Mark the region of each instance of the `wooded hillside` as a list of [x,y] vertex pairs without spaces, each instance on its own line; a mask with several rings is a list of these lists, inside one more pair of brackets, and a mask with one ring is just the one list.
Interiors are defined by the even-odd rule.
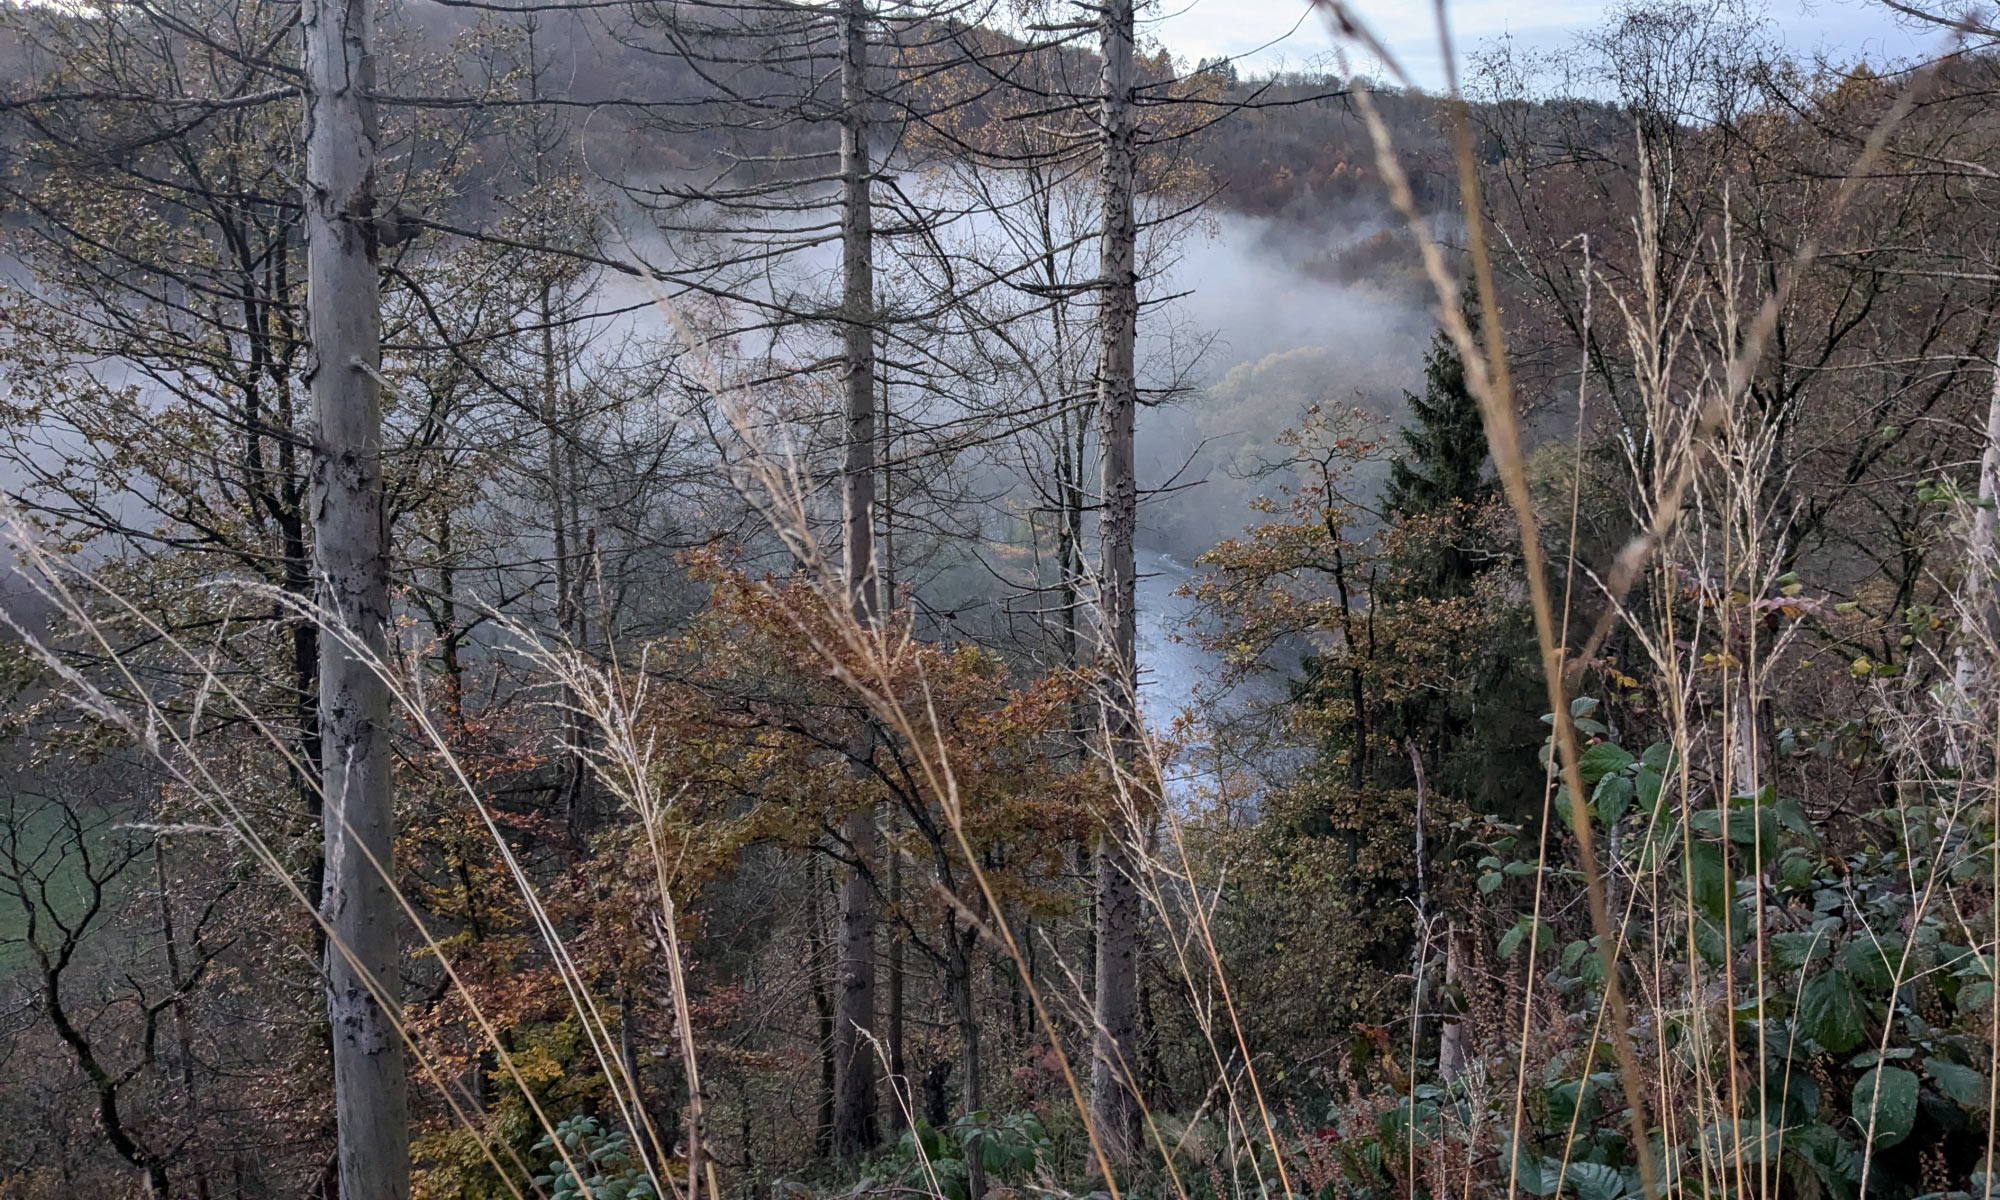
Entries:
[[1967,1200],[1992,1194],[2000,892],[2000,306],[1998,32],[1979,12],[1901,10],[1941,40],[1923,63],[1807,64],[1733,2],[1635,0],[1546,62],[1491,45],[1466,59],[1463,96],[1417,89],[1337,4],[1302,32],[1370,69],[1262,78],[1152,44],[1131,0],[1051,6],[619,0],[165,0],[0,8],[0,522],[12,557],[0,601],[0,1200],[69,1198],[1222,1200],[1499,1197]]

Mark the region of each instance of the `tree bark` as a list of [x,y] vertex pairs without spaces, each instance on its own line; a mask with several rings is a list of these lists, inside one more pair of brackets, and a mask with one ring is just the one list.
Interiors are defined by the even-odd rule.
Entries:
[[[1134,18],[1133,0],[1109,0],[1101,10],[1100,196],[1101,200],[1098,412],[1102,461],[1100,663],[1106,760],[1121,786],[1136,789],[1136,581],[1134,557],[1137,500],[1133,443],[1137,394],[1135,356],[1138,309],[1136,270],[1136,141],[1132,109]],[[1138,1108],[1130,1074],[1136,1063],[1136,949],[1140,902],[1136,879],[1135,830],[1121,828],[1117,810],[1111,812],[1098,842],[1095,983],[1091,1115],[1106,1157],[1114,1163],[1128,1160],[1139,1142]]]
[[[2000,353],[1997,352],[1992,393],[1976,491],[1977,501],[1968,535],[1966,577],[1961,616],[1961,636],[1957,650],[1954,677],[1960,702],[1969,712],[1976,711],[1976,696],[1983,684],[1991,688],[1991,646],[2000,640],[2000,578],[1996,578],[1996,522],[2000,520],[2000,447]],[[1989,678],[1982,681],[1980,667],[1984,662]]]
[[[907,1073],[905,1022],[906,987],[906,940],[901,923],[892,924],[888,959],[887,1036],[891,1094],[894,1101],[889,1116],[892,1129],[906,1128],[911,1122],[915,1101]],[[892,848],[885,861],[889,904],[894,908],[901,909],[902,889],[900,859]]]
[[[844,872],[840,892],[838,990],[833,1038],[836,1075],[832,1146],[837,1156],[857,1156],[873,1150],[880,1141],[876,1107],[876,1049],[871,1037],[875,1022],[875,901],[872,882],[861,869],[850,867]],[[850,850],[861,862],[874,858],[876,849],[876,826],[873,811],[865,806],[847,815],[845,834]]]
[[1458,1007],[1463,1001],[1465,963],[1470,954],[1469,935],[1462,931],[1455,920],[1447,924],[1445,978],[1447,1002],[1453,1005],[1441,1024],[1438,1058],[1439,1078],[1448,1083],[1464,1072],[1469,1055],[1463,1014]]
[[[553,616],[558,636],[572,649],[581,651],[586,643],[583,597],[591,563],[583,552],[574,441],[579,429],[566,401],[568,391],[562,352],[556,341],[558,318],[553,285],[545,281],[540,288],[537,315],[541,326],[540,351],[542,418],[547,438],[547,464],[555,589]],[[586,847],[594,826],[588,806],[589,764],[584,749],[589,727],[574,689],[565,682],[561,696],[565,745],[556,807],[568,835]]]
[[825,882],[814,859],[808,889],[808,963],[809,987],[815,1014],[820,1075],[815,1111],[815,1143],[819,1154],[824,1155],[831,1153],[834,1122],[837,1073],[834,1049],[835,1001],[826,984],[824,970],[826,941],[821,896]]
[[392,1015],[400,993],[398,929],[388,879],[394,849],[388,687],[370,659],[387,662],[387,533],[383,494],[379,374],[381,322],[377,258],[371,10],[367,0],[304,0],[302,8],[306,161],[303,194],[307,235],[307,305],[312,357],[308,380],[314,408],[310,500],[321,607],[342,629],[320,639],[319,693],[323,743],[325,858],[322,913],[331,934],[326,966],[328,1015],[332,1035],[340,1182],[343,1200],[402,1200],[410,1194],[405,1055]]
[[1757,702],[1751,691],[1750,662],[1747,654],[1743,658],[1745,668],[1735,681],[1729,704],[1728,719],[1731,725],[1733,794],[1737,796],[1755,796],[1760,788],[1762,776],[1763,744]]
[[[163,838],[156,834],[152,846],[157,906],[172,998],[172,1013],[177,1066],[188,1123],[198,1144],[201,1132],[201,1101],[195,1078],[191,1028],[186,1001],[187,981],[182,969],[167,884]],[[197,1156],[192,1168],[196,1200],[209,1200],[211,1194],[205,1160]]]
[[[847,441],[843,476],[844,556],[849,600],[854,618],[866,628],[874,625],[878,599],[873,538],[876,474],[874,297],[872,204],[867,89],[869,12],[864,0],[843,0],[840,13],[843,50],[841,138],[844,358]],[[879,1145],[874,1044],[876,901],[870,871],[878,840],[873,807],[863,804],[846,815],[843,832],[852,860],[842,878],[839,900],[838,967],[834,1043],[836,1077],[832,1141],[835,1154],[844,1157],[863,1155]],[[857,772],[872,747],[872,733],[865,725],[857,733],[853,767]]]
[[[961,1043],[961,1113],[965,1118],[974,1119],[983,1106],[983,1084],[980,1065],[980,1027],[974,992],[973,969],[973,951],[978,935],[977,929],[969,925],[961,930],[954,914],[947,914],[945,932],[949,945],[948,962],[949,990]],[[979,1134],[976,1129],[967,1132],[964,1144],[968,1197],[972,1200],[981,1200],[985,1193],[985,1178]]]

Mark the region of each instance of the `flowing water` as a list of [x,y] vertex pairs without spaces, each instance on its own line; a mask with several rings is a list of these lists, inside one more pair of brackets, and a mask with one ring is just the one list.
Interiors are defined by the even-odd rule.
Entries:
[[[1136,620],[1140,702],[1149,727],[1164,734],[1182,714],[1190,714],[1206,726],[1218,718],[1239,714],[1258,701],[1276,698],[1280,686],[1270,677],[1253,678],[1227,690],[1222,656],[1201,645],[1202,628],[1195,602],[1177,592],[1197,571],[1166,552],[1141,549],[1134,554],[1138,572]],[[1168,766],[1165,783],[1168,797],[1187,801],[1213,774],[1184,755]]]

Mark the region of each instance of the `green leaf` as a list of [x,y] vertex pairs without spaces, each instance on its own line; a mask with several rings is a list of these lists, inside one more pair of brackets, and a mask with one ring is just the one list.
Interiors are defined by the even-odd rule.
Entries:
[[1582,957],[1577,965],[1578,977],[1593,990],[1600,990],[1604,987],[1607,977],[1603,955],[1593,947],[1593,952]]
[[1779,861],[1779,873],[1782,884],[1793,891],[1804,891],[1810,887],[1814,879],[1815,863],[1810,855],[1795,848],[1786,851]]
[[1523,1152],[1516,1166],[1518,1187],[1527,1194],[1538,1197],[1548,1197],[1556,1194],[1561,1184],[1561,1163],[1557,1160],[1540,1158],[1531,1152]]
[[1719,967],[1728,957],[1729,947],[1721,926],[1704,915],[1696,921],[1693,936],[1696,950],[1710,967]]
[[1767,855],[1776,853],[1780,841],[1779,822],[1776,814],[1769,805],[1760,805],[1756,807],[1732,811],[1729,822],[1729,836],[1733,842],[1748,849],[1755,846]]
[[1645,766],[1640,769],[1635,778],[1635,803],[1642,813],[1648,814],[1656,821],[1659,817],[1660,800],[1663,793],[1664,777],[1650,766]]
[[1589,1162],[1572,1162],[1568,1170],[1568,1180],[1580,1200],[1621,1200],[1627,1193],[1626,1181],[1617,1169],[1605,1164]]
[[1722,848],[1712,843],[1696,842],[1689,848],[1687,864],[1691,888],[1691,897],[1702,911],[1715,920],[1721,920],[1731,897],[1731,887],[1724,871]]
[[1625,773],[1615,773],[1604,777],[1597,785],[1593,793],[1593,805],[1601,821],[1607,828],[1616,825],[1633,807],[1635,792],[1633,780]]
[[1918,1105],[1919,1083],[1917,1076],[1901,1068],[1884,1066],[1871,1071],[1858,1082],[1853,1093],[1852,1115],[1865,1135],[1873,1124],[1873,1146],[1879,1150],[1891,1147],[1905,1140],[1913,1130]]
[[1816,1175],[1826,1194],[1841,1200],[1850,1200],[1855,1195],[1860,1173],[1860,1155],[1829,1125],[1810,1121],[1799,1129],[1787,1131],[1787,1144]]
[[1832,1053],[1842,1053],[1859,1044],[1866,1035],[1867,1013],[1850,977],[1842,969],[1824,971],[1807,982],[1800,995],[1797,1018],[1801,1031]]
[[1843,957],[1848,972],[1863,986],[1877,990],[1888,990],[1894,982],[1894,969],[1889,957],[1889,949],[1865,933],[1849,941],[1844,948]]
[[1784,830],[1803,838],[1811,839],[1816,836],[1811,822],[1796,802],[1790,799],[1783,799],[1774,804],[1774,809]]
[[1490,872],[1481,875],[1477,881],[1477,887],[1481,895],[1489,895],[1500,886],[1505,877],[1497,872]]
[[1761,846],[1767,854],[1776,850],[1778,841],[1778,825],[1776,815],[1767,807],[1748,807],[1738,804],[1725,813],[1718,809],[1704,809],[1689,816],[1689,825],[1698,832],[1719,837],[1726,833],[1730,842],[1742,847]]
[[1586,1129],[1601,1113],[1603,1086],[1596,1077],[1583,1080],[1568,1080],[1552,1086],[1547,1093],[1547,1113],[1550,1127],[1566,1129],[1573,1123],[1581,1121]]
[[1601,742],[1591,746],[1581,754],[1578,765],[1585,787],[1593,787],[1607,775],[1622,771],[1636,761],[1632,755],[1617,745],[1607,742]]
[[1535,945],[1537,950],[1549,948],[1553,941],[1553,931],[1546,921],[1538,922],[1523,914],[1496,945],[1496,952],[1503,958],[1511,958],[1523,945],[1531,929],[1539,927]]
[[1827,955],[1832,948],[1830,940],[1822,934],[1804,931],[1773,934],[1766,941],[1779,968],[1797,970]]
[[1817,1080],[1806,1071],[1793,1068],[1783,1062],[1773,1063],[1762,1090],[1763,1112],[1766,1123],[1775,1127],[1797,1126],[1812,1121],[1818,1110],[1821,1091]]
[[946,1200],[967,1200],[968,1183],[965,1162],[957,1158],[935,1159],[931,1165],[931,1174],[935,1177],[938,1193]]
[[1780,1139],[1778,1131],[1770,1129],[1761,1120],[1745,1119],[1715,1121],[1701,1132],[1701,1140],[1711,1158],[1718,1161],[1760,1163],[1779,1149]]
[[1924,1066],[1941,1091],[1961,1107],[1973,1111],[1982,1111],[1986,1108],[1989,1096],[1987,1082],[1982,1072],[1937,1056],[1925,1059]]

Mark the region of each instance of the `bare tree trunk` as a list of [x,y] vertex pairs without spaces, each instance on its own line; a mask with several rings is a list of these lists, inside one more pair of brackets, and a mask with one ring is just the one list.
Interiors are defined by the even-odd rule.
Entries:
[[398,929],[386,871],[392,870],[393,832],[389,690],[370,659],[387,662],[387,534],[383,495],[379,372],[381,323],[377,255],[371,11],[367,0],[304,0],[302,15],[306,154],[307,307],[312,354],[309,381],[314,410],[310,504],[321,606],[343,629],[320,639],[320,709],[322,722],[325,853],[322,911],[331,940],[326,962],[328,1013],[332,1035],[340,1182],[343,1200],[402,1200],[410,1191],[404,1046],[392,1018],[400,994]]
[[895,433],[890,374],[884,359],[887,343],[885,332],[878,327],[871,369],[879,388],[878,445],[875,462],[878,479],[874,506],[879,522],[872,568],[878,581],[877,617],[879,621],[896,611],[899,602],[897,592],[894,507],[896,500],[894,462]]
[[808,970],[810,994],[815,1012],[820,1075],[815,1111],[815,1142],[819,1155],[831,1153],[836,1091],[836,1061],[834,1051],[835,1006],[823,974],[826,943],[821,895],[825,882],[814,859],[811,867],[808,886]]
[[[1100,645],[1106,757],[1121,786],[1136,789],[1136,581],[1134,557],[1137,500],[1133,443],[1137,396],[1135,354],[1138,311],[1136,272],[1136,142],[1132,108],[1134,20],[1133,0],[1109,0],[1100,11],[1101,105],[1100,359],[1097,401],[1102,461]],[[1138,1144],[1139,1126],[1133,1071],[1136,1067],[1136,955],[1140,905],[1134,848],[1137,829],[1124,829],[1113,811],[1098,842],[1095,985],[1091,1115],[1107,1159],[1126,1162]]]
[[1730,701],[1728,718],[1731,725],[1733,794],[1739,796],[1754,796],[1759,788],[1761,752],[1756,706],[1750,690],[1750,682],[1747,669],[1735,682]]
[[[907,1073],[905,1022],[906,984],[906,940],[901,924],[894,924],[892,930],[888,958],[887,1039],[891,1091],[895,1102],[890,1113],[892,1128],[908,1127],[914,1114],[915,1099]],[[892,850],[886,857],[887,890],[890,905],[899,906],[903,902],[900,857]]]
[[[551,283],[543,282],[539,295],[542,420],[547,439],[550,527],[552,535],[555,584],[554,622],[559,637],[580,651],[585,644],[582,604],[588,561],[579,554],[582,537],[576,499],[577,478],[572,441],[578,434],[577,426],[565,408],[566,382],[562,355],[554,337],[558,319]],[[574,690],[565,682],[560,696],[565,745],[556,808],[569,836],[587,845],[591,824],[585,803],[590,772],[583,747],[587,734],[586,721]]]
[[[876,1106],[876,1048],[871,1038],[875,1022],[875,902],[872,883],[862,869],[847,868],[840,889],[838,993],[833,1038],[836,1074],[833,1149],[838,1156],[862,1155],[875,1148],[879,1140]],[[845,834],[851,852],[863,863],[875,857],[877,837],[874,812],[864,806],[847,815]]]
[[1427,775],[1419,748],[1413,738],[1405,738],[1405,748],[1411,763],[1416,797],[1414,817],[1414,862],[1416,881],[1416,902],[1413,967],[1413,999],[1410,1046],[1413,1069],[1421,1043],[1425,1014],[1430,1002],[1428,983],[1431,935],[1427,861],[1426,819],[1429,799]]
[[873,273],[872,170],[869,145],[868,64],[868,12],[866,0],[843,0],[841,10],[843,45],[842,80],[843,114],[840,159],[843,193],[841,220],[843,290],[842,303],[845,401],[847,432],[843,475],[844,547],[849,595],[856,619],[872,623],[876,601],[873,535],[876,477],[874,282]]
[[[961,931],[955,915],[947,913],[945,931],[948,944],[948,985],[955,1018],[959,1029],[962,1053],[961,1108],[963,1117],[972,1118],[983,1106],[983,1084],[980,1066],[980,1027],[974,992],[973,969],[973,950],[978,934],[977,929],[969,925]],[[969,1131],[964,1142],[968,1200],[982,1200],[986,1190],[980,1137],[977,1131]]]
[[1455,1008],[1442,1020],[1438,1057],[1440,1079],[1447,1083],[1463,1073],[1468,1057],[1463,1016],[1457,1009],[1463,998],[1463,977],[1465,960],[1469,956],[1468,937],[1454,920],[1447,924],[1445,978],[1447,999]]
[[[172,1012],[176,1054],[183,1097],[187,1107],[187,1118],[198,1145],[200,1136],[201,1104],[195,1078],[191,1031],[186,1002],[186,979],[182,970],[166,880],[163,837],[156,834],[152,847],[156,879],[157,905],[172,997]],[[197,1157],[193,1167],[196,1200],[208,1200],[211,1194],[205,1157]]]
[[619,1046],[620,1066],[631,1092],[632,1106],[642,1126],[649,1127],[654,1124],[645,1090],[641,1083],[641,1071],[637,1053],[635,1024],[638,1019],[629,984],[621,984],[618,1000],[619,1022]]
[[[842,91],[844,109],[841,137],[844,353],[847,435],[844,475],[844,552],[850,603],[855,619],[865,626],[874,624],[879,594],[875,577],[873,530],[875,499],[875,361],[872,204],[867,89],[869,14],[865,0],[843,0],[840,15],[843,42]],[[876,902],[870,873],[878,839],[874,809],[863,804],[847,815],[843,831],[852,859],[840,887],[838,988],[834,1035],[836,1074],[832,1148],[841,1157],[865,1154],[879,1144],[874,1043]],[[872,732],[864,726],[857,734],[854,771],[872,748]]]
[[[1955,682],[1960,702],[1970,709],[1982,683],[1991,688],[1991,646],[2000,639],[2000,579],[1996,579],[1996,519],[2000,519],[1995,505],[2000,502],[2000,357],[1996,357],[1995,374],[1977,486],[1977,502],[1968,536],[1966,582],[1961,618],[1962,626],[1955,667]],[[1982,681],[1980,668],[1983,661],[1990,677]]]

